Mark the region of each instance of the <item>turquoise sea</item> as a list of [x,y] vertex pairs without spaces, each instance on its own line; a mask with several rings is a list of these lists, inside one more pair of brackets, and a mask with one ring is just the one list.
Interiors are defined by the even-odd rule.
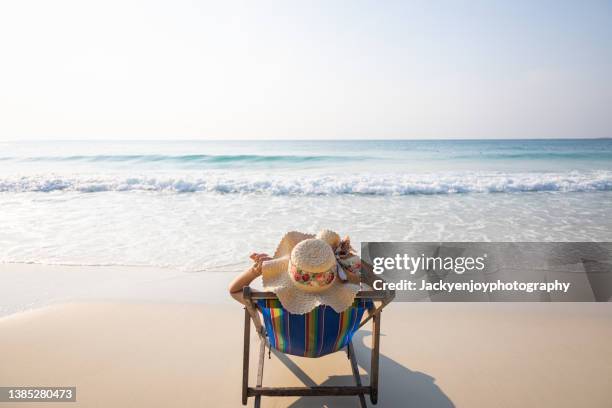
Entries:
[[612,240],[612,139],[577,139],[565,140],[239,141],[92,141],[0,142],[0,261],[92,265],[159,265],[193,271],[233,271],[247,263],[246,256],[250,250],[271,251],[284,232],[293,229],[313,232],[325,226],[351,236],[356,243],[363,240],[462,241],[531,241]]

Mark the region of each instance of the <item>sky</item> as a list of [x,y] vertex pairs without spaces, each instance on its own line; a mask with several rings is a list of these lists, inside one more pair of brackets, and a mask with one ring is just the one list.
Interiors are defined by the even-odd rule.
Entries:
[[85,139],[367,139],[612,137],[612,1],[303,1],[165,1],[5,0],[0,3],[0,140]]

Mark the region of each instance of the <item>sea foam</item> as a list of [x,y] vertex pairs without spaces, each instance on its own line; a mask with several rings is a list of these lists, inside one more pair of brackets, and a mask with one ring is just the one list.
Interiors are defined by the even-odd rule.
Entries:
[[35,175],[6,177],[0,178],[0,192],[49,192],[58,191],[87,193],[111,191],[142,191],[176,193],[204,192],[209,193],[235,194],[307,195],[392,195],[484,193],[555,192],[612,191],[612,171],[576,172],[561,173],[485,173],[481,172],[417,174],[329,174],[284,176],[267,174],[227,173],[212,172],[207,174],[120,175]]

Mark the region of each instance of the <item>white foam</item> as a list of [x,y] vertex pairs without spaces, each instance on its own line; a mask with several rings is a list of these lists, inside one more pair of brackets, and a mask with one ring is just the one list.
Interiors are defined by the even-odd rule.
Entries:
[[301,175],[284,176],[265,174],[231,173],[211,172],[203,175],[188,174],[144,176],[140,175],[45,175],[11,176],[0,178],[0,192],[41,192],[64,191],[85,193],[111,191],[145,191],[179,193],[198,192],[233,194],[310,195],[393,195],[528,192],[547,191],[572,192],[612,191],[612,171],[594,171],[580,172],[576,171],[560,173],[513,173],[483,172],[413,174],[377,174],[373,173]]

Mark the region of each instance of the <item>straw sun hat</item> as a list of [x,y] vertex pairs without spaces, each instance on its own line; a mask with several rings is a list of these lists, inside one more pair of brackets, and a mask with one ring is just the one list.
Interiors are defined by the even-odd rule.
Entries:
[[287,233],[282,239],[275,252],[272,260],[263,262],[262,269],[262,276],[264,288],[275,293],[285,309],[291,313],[298,314],[308,313],[314,308],[320,305],[329,305],[337,312],[341,312],[349,307],[353,303],[356,293],[360,290],[360,285],[347,282],[346,272],[359,274],[360,264],[359,258],[351,251],[348,239],[342,240],[334,231],[324,230],[315,236],[294,231]]

